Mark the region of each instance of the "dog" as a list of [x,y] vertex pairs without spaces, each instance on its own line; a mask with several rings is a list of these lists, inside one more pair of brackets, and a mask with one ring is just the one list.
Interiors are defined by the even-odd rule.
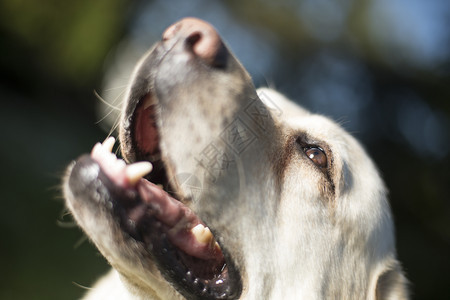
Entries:
[[233,55],[212,26],[202,20],[186,18],[169,27],[163,34],[161,39],[137,64],[127,91],[121,116],[119,134],[122,160],[112,153],[115,141],[110,137],[70,165],[63,183],[67,206],[80,226],[114,269],[98,281],[84,299],[408,299],[407,281],[396,257],[393,223],[384,185],[373,163],[359,143],[338,125],[326,117],[310,113],[274,90],[266,88],[256,90],[248,73]]

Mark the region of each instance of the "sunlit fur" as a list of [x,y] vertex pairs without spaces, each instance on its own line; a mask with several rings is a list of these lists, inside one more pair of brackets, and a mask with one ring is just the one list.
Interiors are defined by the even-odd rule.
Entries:
[[[192,80],[201,80],[202,84],[185,83],[182,73],[170,79],[173,84],[181,84],[170,94],[171,104],[163,109],[160,148],[167,162],[169,175],[176,179],[178,174],[192,174],[202,182],[202,192],[194,198],[184,186],[178,187],[180,194],[192,200],[187,204],[211,229],[221,246],[229,253],[241,275],[243,288],[240,299],[305,299],[309,300],[330,299],[408,299],[406,282],[396,257],[393,223],[385,186],[373,163],[359,143],[338,125],[326,117],[310,113],[271,89],[254,90],[250,77],[237,61],[232,60],[228,74],[200,74]],[[110,213],[94,205],[80,204],[65,184],[67,204],[77,221],[115,270],[97,283],[87,295],[85,299],[182,299],[181,295],[162,276],[141,245],[126,236]],[[252,142],[238,153],[223,141],[223,133],[236,119],[246,124],[254,136]],[[201,153],[211,142],[225,152],[232,161],[217,172],[199,164]],[[319,146],[325,150],[329,160],[327,173],[320,169],[303,153],[305,144]],[[252,100],[260,111],[268,112],[263,121],[256,121],[244,110]],[[127,146],[123,154],[127,158]]]

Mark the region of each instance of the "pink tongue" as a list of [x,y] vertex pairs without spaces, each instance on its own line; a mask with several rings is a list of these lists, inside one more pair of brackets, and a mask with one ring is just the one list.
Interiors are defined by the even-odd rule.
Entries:
[[207,243],[198,242],[190,230],[197,225],[202,223],[200,219],[185,205],[171,197],[164,191],[152,183],[142,178],[136,187],[140,195],[144,202],[150,204],[152,208],[156,211],[156,218],[168,228],[168,238],[174,245],[189,255],[206,260],[215,260],[219,261],[223,259],[222,251],[216,246],[211,246]]

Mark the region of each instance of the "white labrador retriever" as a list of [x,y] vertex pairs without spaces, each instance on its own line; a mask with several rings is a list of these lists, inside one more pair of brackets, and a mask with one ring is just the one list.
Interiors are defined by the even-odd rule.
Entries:
[[255,90],[249,75],[229,51],[212,26],[200,20],[187,18],[169,27],[163,35],[163,39],[146,54],[136,67],[124,105],[120,127],[121,152],[127,164],[110,152],[115,141],[111,138],[95,146],[91,154],[83,156],[70,166],[64,184],[64,191],[68,206],[76,220],[114,269],[94,286],[85,299],[404,299],[408,298],[406,282],[396,257],[392,219],[384,185],[373,163],[357,141],[332,121],[319,115],[312,114],[270,89]]

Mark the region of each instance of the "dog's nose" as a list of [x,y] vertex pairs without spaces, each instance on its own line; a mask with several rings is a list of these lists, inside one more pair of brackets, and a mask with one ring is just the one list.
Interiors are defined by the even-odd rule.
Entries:
[[213,26],[206,22],[195,18],[185,18],[167,28],[162,36],[164,42],[174,42],[183,41],[187,49],[200,58],[212,67],[224,67],[226,63],[227,51],[218,33]]

